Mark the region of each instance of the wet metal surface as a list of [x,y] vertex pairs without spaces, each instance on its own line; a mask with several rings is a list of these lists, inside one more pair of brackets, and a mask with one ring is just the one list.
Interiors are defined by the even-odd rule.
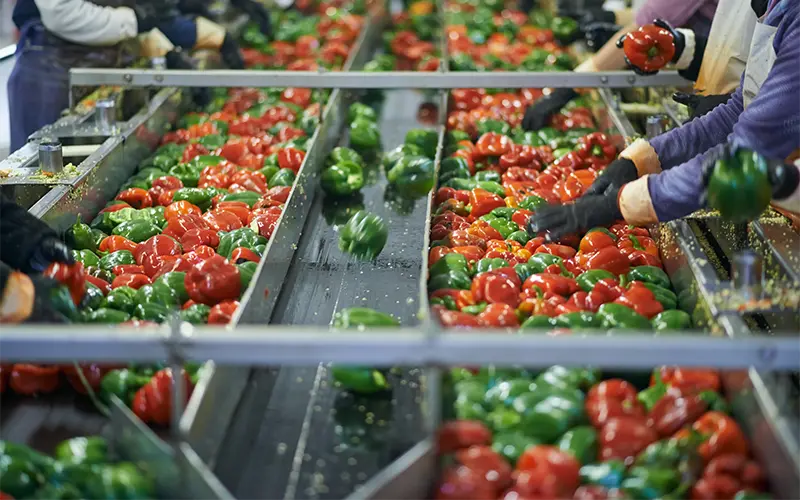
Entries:
[[[393,386],[392,394],[382,397],[358,398],[334,386],[326,366],[258,371],[252,379],[249,392],[257,391],[259,386],[269,386],[268,379],[277,376],[265,414],[249,415],[262,421],[257,436],[251,437],[253,451],[242,459],[238,477],[230,476],[227,485],[238,498],[343,498],[423,438],[422,403],[419,370],[393,370],[388,377]],[[323,196],[316,196],[275,313],[273,324],[329,325],[336,311],[348,307],[368,307],[392,314],[405,326],[418,325],[417,313],[427,199],[386,202],[386,178],[377,158],[368,160],[368,184],[357,199],[332,203]],[[359,261],[338,249],[338,225],[347,221],[347,215],[361,207],[384,218],[390,230],[388,243],[375,261]],[[383,149],[388,150],[402,144],[407,130],[421,126],[416,119],[417,109],[424,97],[412,91],[387,92],[380,119]]]

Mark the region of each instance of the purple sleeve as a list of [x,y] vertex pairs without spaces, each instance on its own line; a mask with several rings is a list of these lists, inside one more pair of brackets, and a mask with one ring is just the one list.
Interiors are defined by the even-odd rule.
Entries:
[[692,16],[702,8],[705,4],[710,3],[709,0],[648,0],[645,4],[640,7],[635,16],[635,21],[638,26],[643,26],[651,23],[657,18],[663,19],[675,27],[684,27]]
[[662,169],[666,170],[686,162],[712,147],[725,141],[743,110],[741,84],[725,104],[716,107],[708,113],[664,134],[659,135],[649,141],[657,153]]
[[[789,10],[775,37],[776,60],[757,96],[741,114],[726,142],[735,146],[743,146],[754,150],[769,159],[782,160],[800,147],[800,68],[796,63],[800,56],[800,21],[797,17],[798,8]],[[700,208],[700,197],[703,187],[700,181],[702,166],[707,157],[713,158],[721,152],[723,145],[719,144],[684,164],[649,178],[648,188],[655,211],[660,221],[666,221],[685,216]]]

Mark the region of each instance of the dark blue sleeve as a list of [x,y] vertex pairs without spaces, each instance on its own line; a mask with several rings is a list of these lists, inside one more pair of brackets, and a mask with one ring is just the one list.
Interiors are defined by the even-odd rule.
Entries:
[[187,16],[178,16],[167,22],[157,25],[157,27],[174,45],[186,50],[191,50],[195,45],[197,41],[197,32],[196,25],[193,19]]

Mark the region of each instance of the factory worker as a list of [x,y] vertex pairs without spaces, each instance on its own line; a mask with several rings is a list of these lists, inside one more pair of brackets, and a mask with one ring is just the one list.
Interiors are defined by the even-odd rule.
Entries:
[[74,263],[69,247],[61,241],[52,229],[18,205],[0,194],[0,319],[0,323],[18,323],[28,320],[39,322],[66,322],[65,318],[50,305],[50,291],[58,283],[39,274],[54,262]]
[[[231,7],[240,11],[259,26],[260,31],[267,37],[271,37],[272,31],[271,17],[269,11],[263,4],[253,0],[230,0],[229,3]],[[212,2],[208,0],[178,0],[178,8],[182,14],[192,14],[209,19],[213,17],[209,11],[209,7]],[[182,47],[186,48],[185,44],[179,43]],[[285,0],[280,1],[285,2]]]
[[69,69],[73,67],[114,67],[119,65],[123,54],[122,43],[152,29],[170,13],[155,3],[139,1],[132,7],[123,6],[123,0],[17,0],[12,15],[13,21],[20,31],[20,38],[17,47],[15,65],[8,82],[8,88],[11,134],[11,150],[17,150],[25,144],[30,134],[59,118],[61,111],[69,106]]
[[[627,25],[617,33],[594,55],[576,68],[575,72],[594,72],[626,69],[624,54],[616,47],[616,39],[660,17],[674,26],[690,28],[685,37],[685,43],[689,48],[684,57],[690,61],[693,53],[694,39],[693,33],[708,34],[718,0],[647,0],[636,13],[635,21]],[[523,128],[527,130],[537,130],[548,125],[552,115],[558,113],[564,105],[577,96],[576,90],[568,88],[558,88],[537,101],[526,110],[522,123]],[[684,61],[678,61],[679,66]]]
[[[759,20],[755,28],[745,71],[740,85],[729,100],[705,115],[648,141],[639,139],[621,153],[619,158],[610,164],[581,198],[571,205],[541,208],[530,220],[530,231],[553,230],[553,237],[596,226],[605,225],[622,218],[634,225],[668,221],[688,215],[701,207],[703,163],[714,160],[726,147],[747,147],[767,158],[788,158],[800,148],[800,66],[796,63],[800,57],[800,5],[794,0],[770,0],[765,12],[757,12]],[[779,193],[790,186],[774,186]],[[791,176],[783,176],[786,182],[791,183]]]
[[[692,111],[692,117],[701,116],[720,104],[726,102],[739,83],[746,64],[753,32],[757,21],[755,11],[765,11],[768,0],[728,0],[719,4],[714,17],[708,37],[693,32],[687,36],[694,36],[695,44],[686,44],[685,29],[675,29],[663,19],[656,20],[656,24],[667,28],[676,40],[674,61],[681,61],[681,65],[676,68],[681,76],[695,82],[695,94],[677,93],[673,96],[674,100],[689,107]],[[626,64],[638,74],[654,74],[658,72],[646,73],[626,59]],[[693,48],[693,54],[686,53]]]

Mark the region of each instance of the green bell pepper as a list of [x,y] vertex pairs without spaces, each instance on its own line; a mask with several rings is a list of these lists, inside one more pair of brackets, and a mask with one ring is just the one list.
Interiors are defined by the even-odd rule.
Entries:
[[510,432],[518,428],[522,420],[522,416],[512,409],[501,407],[496,407],[488,412],[485,418],[485,421],[493,433],[499,433]]
[[671,283],[667,274],[660,268],[653,266],[645,265],[647,266],[639,266],[631,268],[628,274],[629,281],[641,281],[647,283],[651,283],[669,290],[671,287]]
[[620,304],[612,303],[607,303],[600,306],[597,314],[602,323],[603,328],[635,329],[644,330],[649,330],[652,328],[649,320],[628,307]]
[[80,319],[80,314],[73,301],[70,293],[66,286],[62,285],[57,285],[50,289],[50,303],[52,307],[70,321],[76,321]]
[[83,316],[84,322],[91,323],[104,323],[111,324],[124,323],[130,319],[130,315],[125,312],[107,308],[102,308],[102,307],[89,312]]
[[484,311],[488,304],[485,302],[481,302],[481,303],[473,305],[466,306],[461,309],[461,313],[462,312],[473,315],[477,315]]
[[87,465],[107,463],[109,459],[108,454],[108,442],[103,438],[95,436],[91,437],[77,437],[61,442],[56,446],[54,456],[59,462],[75,465],[87,464]]
[[442,183],[442,187],[450,187],[457,190],[471,190],[477,187],[477,181],[471,178],[451,178],[446,181]]
[[655,369],[653,373],[653,377],[656,383],[640,391],[637,395],[637,400],[646,408],[648,412],[653,408],[658,401],[666,395],[668,387],[663,381],[659,370]]
[[181,310],[180,314],[182,320],[194,324],[205,324],[207,321],[208,315],[210,311],[210,307],[204,304],[192,304],[189,308]]
[[689,314],[683,311],[674,309],[672,310],[666,310],[652,318],[651,321],[652,326],[656,331],[667,330],[684,330],[690,328],[691,324],[691,318]]
[[104,238],[105,239],[108,235],[104,232],[100,230],[92,228],[92,235],[94,239],[95,245],[95,246],[99,248],[100,244]]
[[505,197],[505,188],[500,184],[496,182],[486,181],[476,181],[476,187],[483,189],[501,197]]
[[356,102],[356,103],[351,104],[348,110],[348,122],[356,121],[355,120],[360,117],[368,120],[375,121],[377,120],[377,114],[373,108],[364,104]]
[[504,457],[513,467],[524,451],[531,447],[543,444],[539,440],[529,437],[519,432],[512,432],[499,433],[493,437],[492,444],[492,449]]
[[545,143],[535,132],[531,131],[524,131],[519,129],[514,132],[513,137],[515,144],[526,145],[537,147],[545,145]]
[[652,283],[644,282],[645,287],[652,291],[657,301],[660,302],[664,310],[671,310],[677,308],[677,295],[672,291]]
[[93,252],[97,250],[90,226],[82,223],[80,217],[78,217],[76,223],[71,226],[65,233],[65,241],[73,250],[86,250]]
[[457,269],[451,269],[430,278],[428,282],[428,290],[431,292],[445,288],[470,290],[472,281],[469,274],[465,271]]
[[404,157],[409,156],[424,156],[423,150],[419,147],[413,144],[403,144],[384,154],[381,162],[384,168],[387,172]]
[[510,220],[513,215],[517,210],[516,208],[508,207],[500,207],[493,209],[490,213],[496,217],[505,219]]
[[440,167],[440,172],[439,179],[442,184],[454,178],[469,179],[471,176],[471,172],[469,166],[463,157],[449,157],[442,160]]
[[548,267],[554,264],[559,266],[562,270],[562,274],[566,275],[568,273],[563,263],[563,259],[559,256],[543,253],[537,253],[530,257],[527,263],[533,270],[533,274],[542,273]]
[[570,454],[583,465],[593,462],[597,458],[598,448],[598,438],[596,430],[590,426],[579,426],[570,430],[563,434],[556,444],[557,447]]
[[266,165],[261,169],[258,171],[268,180],[277,173],[280,169],[277,165]]
[[476,128],[479,136],[492,132],[504,135],[509,135],[511,131],[510,125],[504,121],[486,118],[479,120],[476,124]]
[[507,236],[505,240],[511,240],[519,242],[523,246],[531,239],[527,231],[521,229],[516,231],[515,231]]
[[251,261],[246,261],[241,263],[237,264],[239,271],[240,280],[242,293],[247,290],[258,266],[258,263]]
[[292,186],[296,178],[296,175],[293,170],[287,168],[283,168],[276,172],[273,176],[269,178],[268,187],[271,188],[278,186]]
[[374,260],[383,249],[388,239],[388,228],[381,217],[365,211],[359,211],[340,229],[339,240],[339,248],[343,251],[367,260]]
[[548,387],[564,390],[572,389],[576,388],[585,390],[598,383],[600,379],[600,375],[598,371],[594,369],[584,368],[568,368],[558,365],[554,365],[543,372],[536,378],[536,382],[539,386]]
[[76,262],[80,262],[85,266],[83,267],[98,266],[99,265],[100,259],[92,250],[86,249],[81,250],[72,250],[72,256]]
[[136,261],[132,253],[127,250],[120,250],[108,254],[99,260],[99,267],[107,272],[111,272],[115,266],[122,265],[135,265]]
[[138,303],[134,309],[133,316],[139,319],[161,323],[167,320],[169,316],[170,310],[168,307],[160,303],[152,302],[147,303]]
[[541,388],[533,392],[524,394],[516,398],[513,403],[514,409],[523,416],[520,425],[525,434],[544,443],[553,443],[568,430],[586,421],[582,398],[571,395],[571,391],[554,391],[548,388]]
[[601,326],[601,322],[595,314],[587,311],[564,313],[554,318],[554,326],[563,328],[576,329],[598,328]]
[[454,311],[458,309],[455,299],[450,296],[444,296],[440,297],[435,297],[430,299],[430,306],[436,305],[440,305],[445,307],[446,309]]
[[614,489],[619,488],[625,476],[626,466],[621,460],[614,459],[601,463],[592,463],[584,465],[580,468],[579,475],[581,484],[590,485],[598,485],[610,489]]
[[248,227],[244,227],[225,233],[221,233],[220,242],[217,249],[217,253],[227,258],[231,257],[232,253],[236,248],[241,247],[252,249],[256,246],[267,243],[267,239],[257,233]]
[[473,269],[474,274],[476,275],[496,269],[507,267],[510,267],[510,265],[505,259],[499,258],[485,258],[478,261],[475,265]]
[[399,326],[399,322],[392,316],[382,312],[367,308],[360,307],[344,308],[334,315],[333,326],[336,328],[355,328],[372,327]]
[[259,193],[252,191],[241,191],[243,192],[231,193],[222,196],[220,199],[221,202],[234,201],[238,201],[246,203],[250,208],[261,199],[262,195]]
[[387,179],[390,184],[394,185],[399,193],[406,196],[417,197],[425,195],[433,188],[434,182],[434,164],[432,160],[426,157],[420,156],[404,156],[386,173]]
[[0,491],[9,495],[15,498],[30,498],[34,493],[43,483],[44,479],[33,463],[22,457],[4,454],[0,456]]
[[182,182],[184,187],[189,187],[196,188],[199,182],[200,175],[200,171],[193,167],[187,164],[179,164],[169,170],[168,174],[179,179]]
[[331,369],[333,380],[339,383],[346,390],[359,394],[372,394],[389,390],[390,386],[384,375],[379,371],[375,369],[364,367],[354,367],[332,366]]
[[769,178],[769,171],[766,159],[756,152],[744,148],[740,148],[731,154],[727,154],[717,160],[713,168],[707,187],[708,206],[719,211],[723,218],[736,222],[744,222],[757,218],[768,206],[771,199],[772,188]]
[[544,315],[532,315],[525,320],[521,325],[522,330],[531,329],[551,329],[554,325],[552,318]]
[[376,123],[363,119],[358,119],[350,124],[350,134],[349,132],[350,143],[355,150],[365,151],[374,150],[379,148],[381,139],[380,132]]
[[497,383],[486,391],[484,395],[484,405],[489,408],[507,406],[511,406],[516,398],[521,395],[533,391],[536,387],[531,380],[523,378],[513,378]]
[[488,223],[501,234],[504,240],[512,234],[520,230],[519,226],[514,222],[510,220],[498,217]]
[[603,279],[611,279],[617,282],[617,276],[610,272],[602,269],[591,270],[586,271],[577,276],[576,279],[577,284],[587,293],[592,290],[597,282]]
[[91,475],[86,481],[85,488],[88,498],[144,499],[153,497],[155,493],[155,487],[152,480],[146,476],[130,463],[119,463],[105,466],[96,474]]
[[227,137],[220,134],[210,134],[196,139],[194,142],[203,146],[207,149],[211,151],[215,150],[223,146],[227,142]]
[[135,297],[137,292],[136,290],[126,286],[121,286],[114,289],[106,296],[101,304],[101,307],[113,309],[125,312],[131,315],[136,305]]
[[201,210],[206,211],[211,207],[212,199],[214,195],[210,190],[199,188],[189,187],[185,187],[175,191],[173,195],[173,202],[178,201],[187,201],[199,207]]
[[321,175],[321,184],[324,191],[328,194],[334,196],[347,196],[359,191],[364,185],[364,177],[362,168],[359,164],[349,161],[341,161],[326,168]]
[[173,272],[168,272],[157,278],[153,284],[153,287],[157,289],[162,286],[167,287],[172,292],[171,295],[177,296],[177,303],[182,304],[189,300],[189,296],[187,292],[184,284],[186,273],[184,272],[172,271]]
[[673,492],[681,486],[681,473],[677,470],[665,468],[655,468],[638,466],[634,466],[628,472],[627,476],[622,482],[619,489],[628,496],[632,498],[652,500],[664,498],[669,494]]
[[105,298],[103,292],[96,286],[88,282],[83,297],[80,303],[81,308],[89,310],[99,308],[103,303]]
[[409,145],[414,145],[420,148],[425,156],[431,159],[435,157],[438,144],[438,135],[435,130],[417,129],[412,129],[407,132],[405,137],[404,144]]
[[548,205],[547,201],[541,197],[534,195],[532,195],[525,198],[518,203],[519,208],[535,212],[537,209]]
[[143,220],[139,219],[121,223],[113,229],[112,234],[122,236],[136,243],[140,243],[156,235],[161,233],[161,227],[148,220]]

